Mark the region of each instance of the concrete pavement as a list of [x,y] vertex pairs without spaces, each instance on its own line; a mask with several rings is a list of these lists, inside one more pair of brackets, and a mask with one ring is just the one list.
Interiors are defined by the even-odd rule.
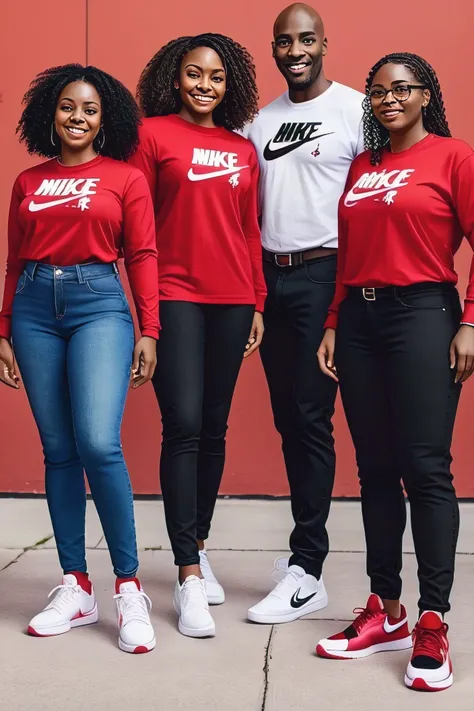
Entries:
[[[61,579],[45,500],[0,498],[0,690],[0,711],[57,711],[126,711],[131,707],[147,710],[286,711],[330,711],[334,709],[399,711],[401,704],[408,710],[469,711],[474,707],[474,619],[471,609],[474,591],[474,505],[464,503],[452,612],[448,618],[455,673],[455,686],[443,694],[418,694],[403,687],[403,672],[410,653],[396,652],[358,661],[333,662],[316,658],[313,650],[318,639],[340,630],[352,617],[352,607],[365,604],[368,589],[364,571],[364,548],[359,503],[334,502],[330,519],[331,552],[324,573],[330,601],[322,612],[288,625],[260,626],[246,622],[246,609],[270,590],[273,558],[285,554],[291,521],[288,501],[219,501],[209,545],[210,560],[228,595],[225,605],[212,608],[218,633],[214,640],[191,640],[178,634],[171,600],[175,575],[160,502],[136,501],[137,527],[141,559],[141,579],[154,604],[152,616],[157,635],[157,648],[151,654],[134,657],[117,650],[113,581],[108,555],[94,507],[88,504],[88,560],[99,603],[100,623],[59,637],[46,639],[29,638],[24,632],[29,620],[43,605],[49,592]],[[405,540],[404,601],[414,622],[417,596],[416,567],[409,531]]]

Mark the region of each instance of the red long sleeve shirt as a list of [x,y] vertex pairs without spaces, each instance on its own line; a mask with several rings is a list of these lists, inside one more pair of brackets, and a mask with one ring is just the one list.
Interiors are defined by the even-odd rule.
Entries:
[[2,310],[0,314],[0,336],[10,338],[12,306],[17,282],[27,261],[36,261],[58,266],[68,266],[93,262],[112,263],[123,255],[136,308],[142,335],[157,338],[159,329],[158,314],[158,274],[153,207],[148,185],[140,171],[126,163],[100,156],[79,166],[63,166],[55,159],[44,162],[21,173],[14,184],[9,215],[7,269]]
[[159,251],[160,299],[220,304],[255,304],[257,310],[263,311],[266,291],[262,268],[262,252],[257,214],[258,162],[255,151],[250,141],[235,133],[222,128],[203,128],[190,123],[175,115],[145,119],[140,130],[140,146],[131,161],[143,171],[149,183],[155,205],[156,237]]
[[[405,286],[420,282],[446,282],[457,283],[457,275],[454,269],[454,257],[464,235],[474,249],[474,152],[469,145],[458,139],[441,137],[431,134],[404,152],[393,154],[385,150],[380,165],[374,167],[370,163],[370,153],[364,152],[352,162],[344,193],[339,204],[339,248],[336,292],[325,326],[336,329],[339,305],[345,298],[348,287],[368,287]],[[462,321],[474,323],[474,264],[473,260]]]

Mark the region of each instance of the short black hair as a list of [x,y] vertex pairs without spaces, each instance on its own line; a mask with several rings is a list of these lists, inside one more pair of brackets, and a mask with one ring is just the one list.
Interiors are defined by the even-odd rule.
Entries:
[[389,132],[375,117],[372,111],[369,94],[375,74],[386,64],[390,63],[403,65],[412,71],[418,81],[430,91],[431,99],[423,115],[423,123],[426,130],[430,133],[449,138],[451,134],[447,120],[443,97],[438,78],[434,69],[426,60],[415,54],[409,53],[392,53],[385,56],[376,63],[369,72],[366,83],[366,97],[364,101],[364,116],[363,123],[365,148],[371,152],[371,161],[372,165],[380,164],[382,148],[389,143]]
[[173,40],[159,50],[148,63],[141,75],[137,89],[139,103],[145,116],[161,116],[178,113],[182,105],[178,90],[174,87],[174,82],[178,78],[182,59],[188,52],[200,47],[209,47],[217,53],[222,61],[226,72],[227,90],[222,101],[216,108],[213,115],[216,125],[232,130],[241,129],[255,117],[258,112],[258,94],[255,69],[252,57],[246,49],[231,39],[220,34],[208,33],[195,36],[184,36]]
[[102,123],[106,141],[102,147],[101,131],[94,142],[94,149],[102,155],[119,160],[126,160],[135,151],[138,144],[138,127],[140,123],[140,113],[133,95],[121,82],[105,72],[93,66],[83,66],[79,64],[68,64],[49,68],[38,74],[31,84],[23,99],[24,109],[17,128],[21,141],[25,143],[29,153],[49,158],[57,156],[60,150],[59,141],[56,135],[56,146],[51,141],[51,128],[60,94],[67,85],[76,81],[84,81],[93,85],[101,98]]

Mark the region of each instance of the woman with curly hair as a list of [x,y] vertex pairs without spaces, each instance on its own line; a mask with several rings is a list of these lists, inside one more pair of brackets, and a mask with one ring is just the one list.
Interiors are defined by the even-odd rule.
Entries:
[[[11,387],[19,389],[17,361],[42,442],[46,469],[46,494],[63,576],[51,602],[29,623],[28,632],[36,636],[52,636],[98,621],[98,612],[93,588],[88,576],[85,554],[85,516],[86,508],[85,471],[106,538],[115,574],[120,649],[134,654],[153,650],[156,641],[149,617],[150,602],[136,576],[138,564],[132,492],[120,440],[121,423],[132,368],[133,388],[151,379],[156,363],[156,340],[158,336],[158,276],[153,207],[147,182],[139,170],[125,162],[138,143],[139,111],[131,94],[120,82],[95,67],[72,64],[46,70],[35,78],[24,98],[25,107],[17,130],[30,153],[51,159],[21,173],[14,183],[9,216],[7,273],[0,322],[0,381]],[[134,325],[115,262],[123,255],[137,311],[141,337],[134,346]]]
[[[321,369],[330,377],[339,379],[343,404],[356,450],[367,548],[367,567],[372,593],[356,620],[343,632],[318,644],[319,655],[340,659],[363,657],[378,651],[414,648],[404,681],[409,688],[437,691],[450,687],[453,679],[444,614],[449,611],[459,524],[458,504],[452,481],[450,447],[461,386],[472,374],[474,366],[474,269],[471,274],[463,311],[460,306],[453,260],[464,235],[474,247],[474,150],[464,142],[451,137],[439,82],[431,65],[414,54],[398,53],[385,56],[371,69],[366,86],[364,129],[366,151],[353,161],[339,208],[341,242],[336,293],[326,324],[327,330],[318,353]],[[403,535],[406,523],[406,508],[401,481],[408,495],[420,590],[419,618],[411,637],[405,608],[400,604]]]
[[250,141],[235,133],[257,114],[257,93],[253,62],[247,51],[232,40],[219,34],[205,34],[194,37],[181,37],[167,44],[151,59],[142,74],[138,87],[139,101],[146,117],[140,130],[140,147],[132,159],[148,179],[155,205],[156,234],[160,257],[160,317],[162,328],[158,351],[158,363],[153,382],[162,414],[163,438],[160,473],[167,526],[179,575],[174,598],[181,633],[195,638],[215,635],[215,627],[207,605],[224,603],[224,590],[213,575],[204,546],[207,539],[224,466],[227,422],[233,393],[244,353],[247,357],[259,347],[263,332],[262,312],[266,293],[262,270],[261,240],[257,218],[258,161]]

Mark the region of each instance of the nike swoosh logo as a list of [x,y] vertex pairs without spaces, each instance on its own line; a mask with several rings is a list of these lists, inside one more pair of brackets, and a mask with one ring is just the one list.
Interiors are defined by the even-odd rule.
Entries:
[[293,595],[290,601],[291,607],[298,609],[304,605],[308,602],[317,594],[316,592],[304,598],[299,598],[298,595],[301,589],[300,587]]
[[196,181],[200,181],[214,178],[232,174],[240,171],[249,167],[248,165],[244,165],[246,166],[235,167],[213,172],[208,173],[198,174],[194,173],[192,168],[189,170],[188,175],[189,180],[196,182]]
[[384,626],[384,631],[388,634],[390,634],[394,632],[403,626],[407,621],[407,617],[404,618],[404,619],[397,623],[393,625],[389,623],[388,618],[389,617],[385,617],[384,623],[383,628]]
[[277,159],[295,150],[301,146],[305,144],[329,135],[331,135],[335,132],[329,132],[322,134],[318,134],[308,139],[303,139],[294,143],[290,144],[274,150],[270,148],[272,141],[270,140],[263,151],[263,155],[264,159],[268,161]]
[[409,182],[399,183],[396,187],[391,186],[369,191],[364,192],[360,193],[354,193],[352,187],[347,194],[344,200],[344,205],[347,207],[351,207],[355,205],[358,201],[381,194],[385,193],[391,190],[397,189],[401,187],[406,186]]
[[50,208],[51,207],[62,204],[85,197],[89,195],[89,193],[84,193],[65,198],[44,203],[36,203],[33,201],[30,202],[28,207],[30,212],[35,212]]

